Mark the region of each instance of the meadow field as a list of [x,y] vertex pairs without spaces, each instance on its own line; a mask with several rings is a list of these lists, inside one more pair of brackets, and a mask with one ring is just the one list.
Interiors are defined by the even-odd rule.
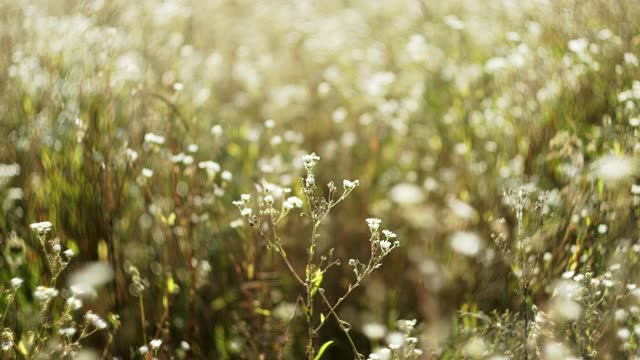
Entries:
[[0,0],[0,359],[246,359],[367,360],[484,359],[495,360],[640,359],[640,0],[266,0]]

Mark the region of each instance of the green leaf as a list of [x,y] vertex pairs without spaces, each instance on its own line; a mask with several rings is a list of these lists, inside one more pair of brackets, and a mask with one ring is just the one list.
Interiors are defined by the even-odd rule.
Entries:
[[312,285],[313,285],[311,293],[311,297],[313,297],[318,290],[323,280],[323,271],[317,270],[314,275],[314,276],[311,281]]
[[320,360],[325,351],[332,345],[334,341],[332,339],[331,341],[325,342],[320,348],[314,360]]

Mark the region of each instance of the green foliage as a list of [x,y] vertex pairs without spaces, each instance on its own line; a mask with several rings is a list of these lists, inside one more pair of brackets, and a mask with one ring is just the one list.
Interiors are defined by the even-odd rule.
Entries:
[[[175,0],[111,1],[0,1],[0,358],[77,357],[95,358],[258,359],[342,358],[401,359],[505,359],[634,358],[640,356],[640,230],[637,225],[640,209],[640,3],[634,0],[482,1],[192,1]],[[382,229],[378,217],[395,232]]]

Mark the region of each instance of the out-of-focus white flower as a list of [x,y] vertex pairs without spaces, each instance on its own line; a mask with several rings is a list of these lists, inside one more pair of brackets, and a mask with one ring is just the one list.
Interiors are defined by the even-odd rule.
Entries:
[[126,153],[126,154],[128,161],[133,163],[134,162],[138,159],[138,152],[130,148],[127,148]]
[[81,296],[95,293],[97,289],[111,281],[113,279],[114,273],[110,266],[102,262],[93,262],[85,265],[71,274],[69,278],[69,285],[77,292],[76,294]]
[[608,226],[605,224],[599,224],[597,228],[598,233],[601,234],[606,234],[608,230]]
[[221,168],[219,164],[217,162],[211,161],[204,161],[198,163],[198,167],[201,169],[205,169],[208,173],[214,174],[220,172]]
[[82,306],[82,301],[74,296],[73,296],[69,298],[68,298],[66,304],[67,302],[67,306],[73,310],[77,310],[81,308]]
[[633,158],[627,156],[609,155],[599,159],[594,163],[593,167],[597,175],[607,183],[611,183],[615,184],[636,174],[638,170],[638,162]]
[[635,54],[631,53],[625,53],[624,56],[624,62],[629,65],[636,67],[639,65],[638,57]]
[[23,283],[23,279],[16,277],[15,277],[10,280],[11,286],[15,289],[20,288]]
[[621,323],[625,321],[627,318],[628,314],[626,310],[621,308],[614,311],[614,318],[617,322]]
[[67,337],[71,337],[76,333],[76,329],[72,327],[66,327],[68,328],[63,328],[59,329],[59,334],[62,336]]
[[231,172],[230,172],[226,170],[222,172],[221,175],[222,180],[227,181],[227,182],[231,181],[233,177]]
[[34,292],[34,297],[43,302],[47,301],[55,297],[59,294],[58,290],[54,288],[50,288],[42,286],[38,286]]
[[579,39],[574,39],[567,42],[568,49],[577,54],[581,54],[584,53],[587,48],[589,44],[588,40],[584,38],[577,38]]
[[233,229],[241,227],[244,223],[243,219],[237,219],[235,220],[230,222],[229,225]]
[[560,280],[555,283],[551,301],[550,316],[556,321],[561,322],[578,320],[582,315],[582,306],[577,301],[583,289],[581,284],[573,280]]
[[44,222],[33,223],[30,225],[31,229],[40,234],[44,234],[49,232],[52,228],[52,223],[48,221],[42,221]]
[[15,163],[10,164],[6,164],[0,163],[0,178],[9,178],[14,177],[20,174],[21,168],[19,164]]
[[165,143],[165,137],[160,135],[157,135],[153,133],[146,133],[144,137],[144,141],[147,143],[155,144],[157,145],[161,145]]
[[221,136],[223,133],[223,129],[221,125],[214,125],[211,129],[211,134],[215,135],[216,136]]
[[476,234],[471,232],[456,232],[450,237],[449,244],[453,250],[463,255],[472,257],[477,255],[481,251],[483,247],[483,242],[481,238]]
[[446,25],[455,30],[461,30],[465,28],[465,26],[464,22],[454,15],[448,15],[444,17],[444,21]]
[[486,343],[482,338],[478,337],[474,337],[468,341],[464,346],[462,350],[464,354],[473,358],[478,358],[486,355],[485,353],[487,349]]
[[628,340],[631,334],[631,332],[626,328],[622,328],[618,330],[616,334],[619,339],[623,341],[624,341]]
[[414,184],[410,183],[401,183],[394,186],[390,191],[390,196],[391,200],[399,204],[408,205],[421,203],[424,199],[424,195],[422,189],[418,186]]
[[570,351],[563,343],[557,342],[550,342],[545,344],[543,354],[544,352],[544,359],[549,360],[565,360],[569,359],[572,355]]
[[374,350],[374,352],[369,355],[368,360],[391,360],[392,352],[389,348],[379,348]]
[[147,168],[143,168],[142,170],[142,174],[145,178],[149,178],[153,176],[154,173],[153,170]]
[[363,325],[362,330],[366,337],[367,336],[369,339],[374,340],[378,340],[382,339],[385,335],[387,331],[386,327],[383,325],[379,323],[367,323]]
[[447,201],[449,207],[453,213],[462,219],[469,220],[473,219],[476,214],[475,209],[470,205],[465,202],[452,197]]
[[404,344],[405,340],[405,338],[403,334],[399,332],[395,331],[388,334],[385,339],[388,345],[391,349],[396,348],[398,348]]
[[289,210],[295,208],[301,208],[303,204],[303,201],[297,197],[296,196],[292,196],[292,197],[287,198],[283,205],[285,209]]
[[160,339],[154,339],[149,342],[151,343],[149,343],[152,349],[158,349],[162,344],[162,340]]

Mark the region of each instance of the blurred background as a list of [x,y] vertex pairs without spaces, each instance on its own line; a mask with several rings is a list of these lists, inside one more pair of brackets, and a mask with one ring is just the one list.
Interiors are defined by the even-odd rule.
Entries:
[[[424,358],[554,358],[527,341],[562,341],[568,354],[590,358],[635,357],[638,335],[617,336],[616,308],[635,304],[625,297],[638,274],[636,253],[638,188],[633,187],[638,168],[640,3],[634,0],[336,1],[200,1],[196,0],[86,1],[0,1],[0,237],[3,255],[0,278],[5,285],[15,276],[25,279],[4,326],[13,328],[16,344],[38,320],[34,289],[50,282],[41,247],[29,224],[49,220],[61,244],[77,253],[57,284],[93,261],[108,265],[114,276],[83,306],[105,317],[118,313],[121,324],[112,341],[100,333],[88,339],[88,345],[122,359],[140,357],[138,348],[152,337],[164,340],[157,357],[240,359],[304,358],[307,332],[301,312],[290,321],[300,290],[279,257],[257,236],[232,202],[267,182],[301,191],[302,155],[314,152],[322,158],[316,167],[317,184],[358,178],[360,185],[346,201],[333,210],[320,229],[319,252],[332,249],[342,263],[325,275],[322,286],[330,300],[342,295],[354,279],[347,260],[369,258],[367,217],[376,217],[397,234],[401,244],[338,310],[364,356],[393,342],[397,319],[417,319],[415,334]],[[584,274],[618,281],[602,301],[578,305],[597,319],[580,316],[554,321],[554,280]],[[294,267],[304,269],[310,236],[309,221],[294,214],[281,224],[280,234]],[[333,320],[322,330],[318,343],[335,340],[325,355],[329,359],[353,359],[348,342]],[[536,308],[549,314],[553,327],[540,320],[538,340],[522,340],[521,322],[534,321]],[[611,264],[623,264],[623,270],[611,275]],[[633,331],[635,320],[622,323]],[[138,319],[145,314],[146,332]]]

